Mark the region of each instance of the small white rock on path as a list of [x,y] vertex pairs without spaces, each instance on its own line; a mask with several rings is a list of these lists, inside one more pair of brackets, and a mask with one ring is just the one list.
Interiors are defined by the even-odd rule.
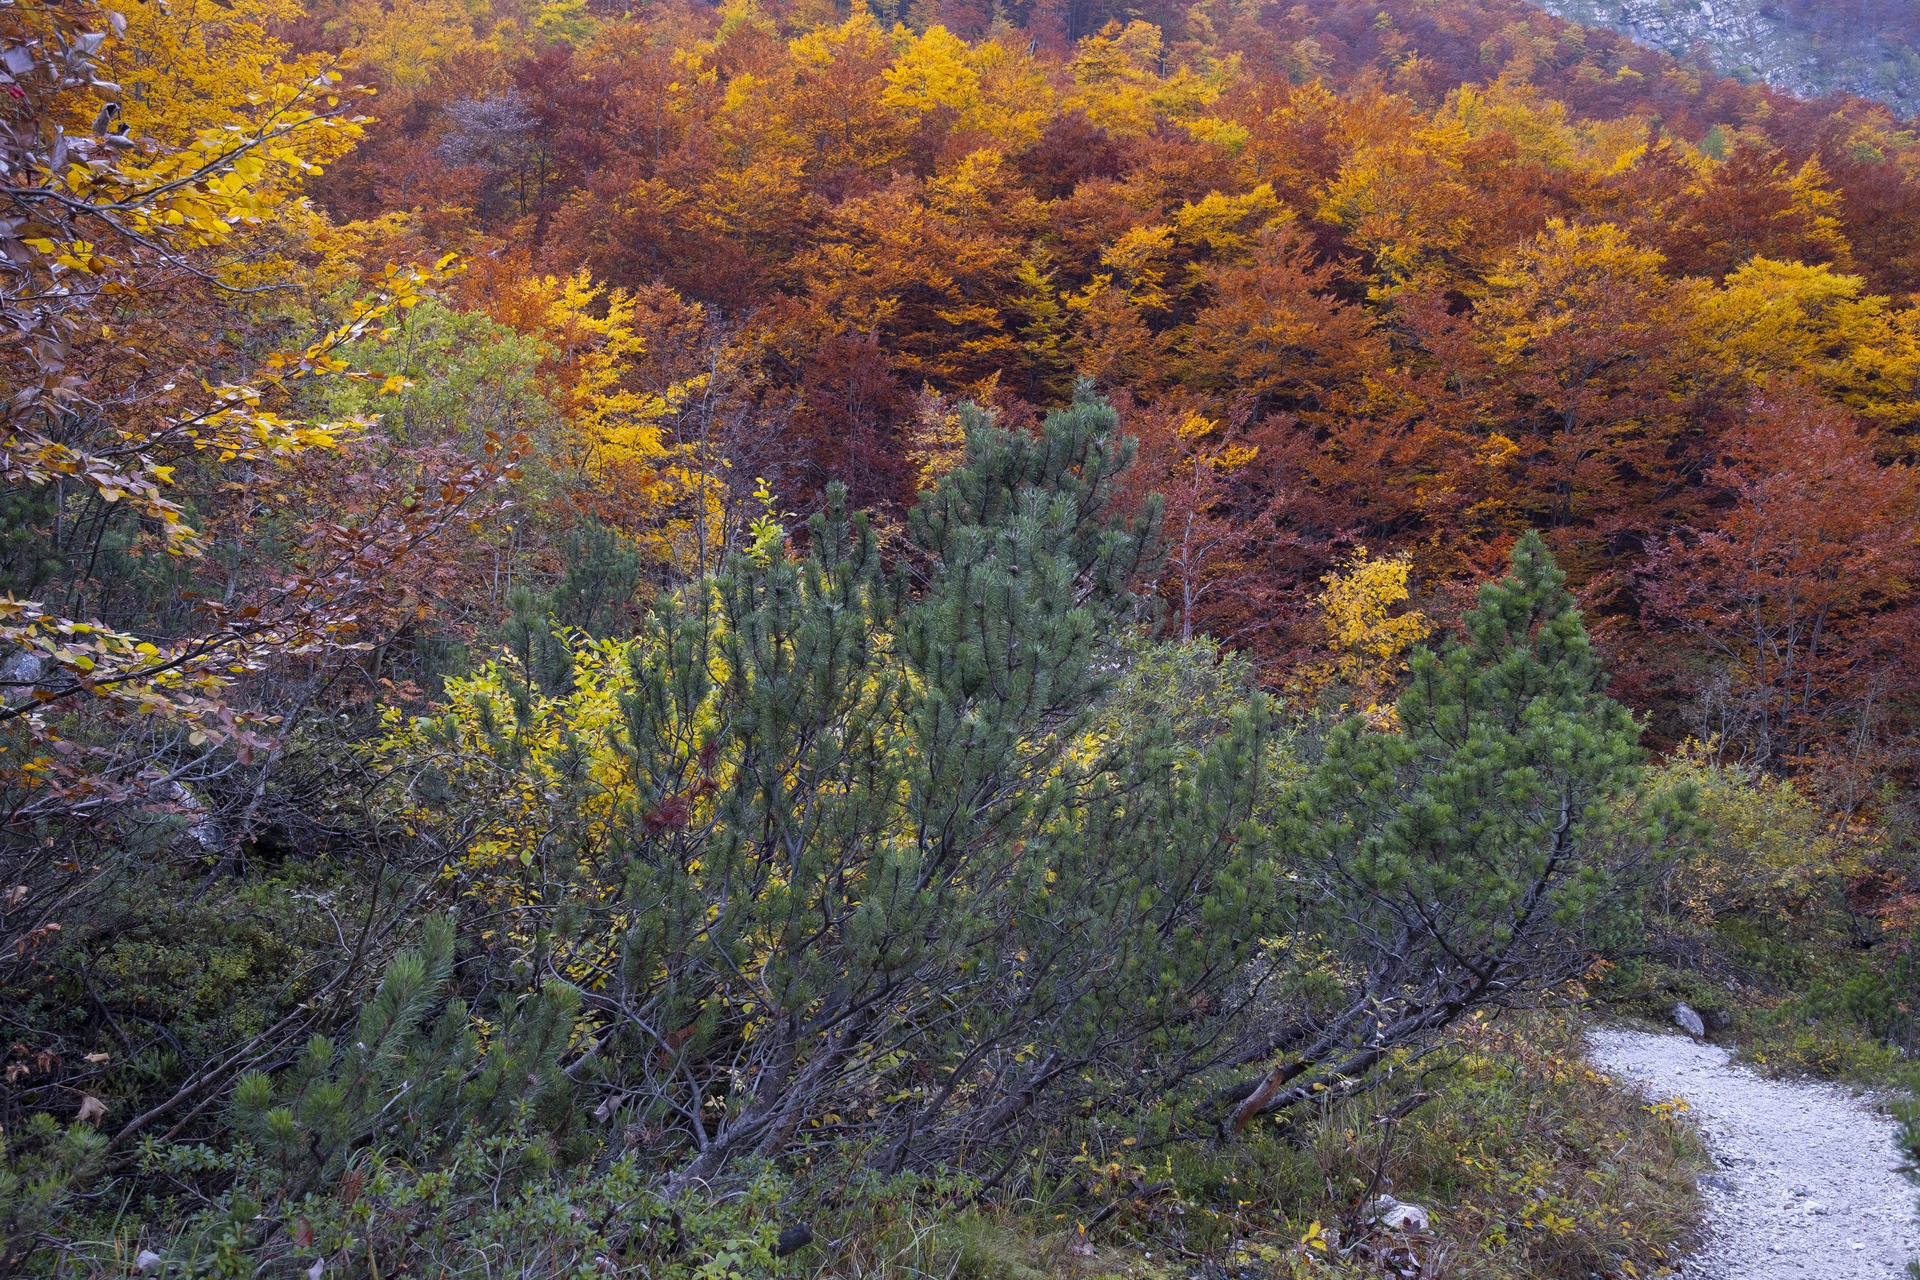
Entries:
[[1709,1236],[1705,1249],[1684,1261],[1680,1274],[1705,1280],[1896,1280],[1907,1275],[1905,1262],[1920,1255],[1920,1192],[1897,1170],[1902,1160],[1892,1121],[1849,1090],[1820,1084],[1771,1080],[1730,1062],[1728,1050],[1677,1035],[1606,1029],[1588,1035],[1589,1058],[1598,1069],[1633,1082],[1654,1101],[1682,1097],[1720,1169],[1701,1179]]

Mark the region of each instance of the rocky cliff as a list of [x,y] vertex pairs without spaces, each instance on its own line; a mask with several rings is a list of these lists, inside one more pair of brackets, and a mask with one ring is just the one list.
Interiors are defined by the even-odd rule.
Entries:
[[1700,57],[1724,73],[1763,80],[1795,95],[1812,96],[1844,91],[1886,103],[1905,117],[1920,114],[1920,6],[1913,0],[1540,0],[1542,7],[1559,16],[1592,25],[1612,27],[1665,52]]

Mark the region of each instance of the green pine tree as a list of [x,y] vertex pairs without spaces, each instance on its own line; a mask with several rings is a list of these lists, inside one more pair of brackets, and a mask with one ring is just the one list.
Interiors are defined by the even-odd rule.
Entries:
[[[1268,843],[1253,821],[1270,714],[1256,695],[1206,744],[1181,746],[1164,723],[1133,736],[1094,733],[1097,713],[1124,659],[1120,638],[1140,606],[1129,587],[1152,556],[1153,511],[1127,515],[1116,482],[1132,454],[1111,409],[1086,391],[1033,435],[1002,430],[970,408],[967,457],[912,514],[915,572],[885,575],[873,533],[832,494],[798,558],[777,546],[735,559],[726,575],[664,602],[635,652],[617,747],[636,791],[613,848],[579,851],[599,878],[619,868],[620,894],[582,891],[556,919],[556,946],[587,968],[581,998],[604,1030],[580,1078],[607,1099],[609,1126],[656,1133],[670,1189],[712,1180],[737,1158],[861,1134],[884,1169],[919,1167],[1005,1141],[1012,1130],[1089,1092],[1111,1098],[1156,1088],[1215,1059],[1232,1022],[1193,1014],[1225,1007],[1258,940],[1275,879],[1258,868]],[[607,930],[620,936],[616,970],[597,969]]]
[[232,1109],[233,1126],[264,1156],[271,1193],[291,1200],[333,1184],[357,1151],[370,1145],[415,1161],[457,1140],[501,1130],[524,1101],[536,1106],[562,1098],[569,1087],[556,1066],[569,1037],[579,1002],[571,988],[556,984],[506,1003],[484,1054],[466,1002],[450,995],[455,945],[453,923],[444,916],[428,920],[421,945],[393,957],[350,1034],[339,1038],[315,1035],[292,1066],[277,1077],[254,1071],[236,1083]]
[[1390,1053],[1423,1040],[1474,1008],[1519,1002],[1578,976],[1634,916],[1634,873],[1685,796],[1642,796],[1638,728],[1627,710],[1604,694],[1605,674],[1561,574],[1539,536],[1529,533],[1515,548],[1509,575],[1482,588],[1461,640],[1414,653],[1396,732],[1380,732],[1356,717],[1332,733],[1321,762],[1299,790],[1288,831],[1301,869],[1297,937],[1331,945],[1342,978],[1339,1000],[1292,1001],[1278,1037],[1286,1051],[1280,1066],[1237,1089],[1232,1128],[1326,1090],[1351,1090]]

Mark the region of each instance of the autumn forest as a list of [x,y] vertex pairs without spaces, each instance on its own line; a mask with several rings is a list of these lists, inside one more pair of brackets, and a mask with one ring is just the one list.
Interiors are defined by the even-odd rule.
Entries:
[[[1693,1131],[1579,1065],[1582,1026],[1693,1005],[1756,1064],[1893,1088],[1920,1039],[1920,689],[1920,132],[1879,104],[1786,97],[1505,0],[911,0],[167,0],[0,0],[0,1275],[1309,1276],[1607,1277],[1656,1274],[1698,1226]],[[1436,1204],[1440,1224],[1407,1233],[1365,1216],[1382,1190]]]
[[[407,7],[306,16],[315,44],[345,44],[382,87],[378,126],[313,188],[337,229],[309,249],[351,274],[458,249],[471,267],[448,291],[455,310],[497,342],[545,344],[541,386],[597,469],[640,467],[639,489],[582,479],[534,516],[551,548],[583,517],[644,542],[686,517],[669,491],[650,504],[625,500],[674,470],[765,477],[795,511],[817,509],[827,482],[844,481],[852,504],[897,520],[956,437],[952,405],[973,399],[1016,426],[1065,401],[1079,376],[1115,400],[1142,454],[1128,485],[1167,497],[1173,555],[1155,583],[1183,635],[1204,632],[1254,657],[1271,684],[1286,685],[1326,639],[1313,602],[1323,579],[1362,555],[1408,557],[1430,614],[1450,618],[1524,528],[1542,530],[1618,665],[1614,688],[1669,741],[1712,734],[1746,758],[1870,780],[1900,757],[1910,430],[1917,364],[1913,142],[1898,122],[1859,104],[1803,104],[1681,70],[1618,40],[1500,6],[1405,5],[1154,13],[1103,27],[1104,15],[1037,9],[1017,28],[989,13],[873,15],[638,14],[615,34],[542,40],[557,11],[471,38],[492,17]],[[617,393],[652,397],[643,443],[597,439],[590,362],[635,348]],[[529,407],[502,405],[490,427],[506,435],[540,425]],[[616,290],[624,331],[574,332],[603,320]],[[417,445],[450,443],[444,426],[409,430]]]

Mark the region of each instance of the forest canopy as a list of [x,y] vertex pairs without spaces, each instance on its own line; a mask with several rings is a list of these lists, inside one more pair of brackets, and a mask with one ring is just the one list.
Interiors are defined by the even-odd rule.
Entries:
[[[1802,102],[1698,74],[1607,34],[1557,23],[1519,5],[1213,6],[1137,15],[1040,4],[1030,12],[788,13],[751,7],[582,17],[573,35],[541,36],[542,16],[503,21],[383,92],[384,123],[316,188],[335,218],[368,218],[363,263],[453,246],[475,260],[459,296],[500,324],[538,334],[527,291],[577,272],[633,305],[635,392],[656,397],[649,429],[720,452],[799,511],[816,509],[830,480],[895,523],[955,440],[952,403],[973,398],[1017,424],[1064,402],[1081,375],[1117,401],[1143,450],[1135,487],[1164,494],[1181,534],[1157,584],[1185,634],[1206,633],[1258,657],[1277,688],[1324,646],[1314,597],[1358,549],[1407,557],[1427,613],[1451,618],[1524,529],[1540,529],[1601,626],[1619,690],[1669,743],[1709,735],[1746,760],[1870,776],[1900,731],[1887,674],[1905,661],[1906,555],[1915,352],[1912,133],[1883,109],[1854,101]],[[1762,492],[1783,467],[1819,516],[1810,522]],[[378,69],[408,9],[348,49]],[[638,538],[645,512],[594,512]]]

